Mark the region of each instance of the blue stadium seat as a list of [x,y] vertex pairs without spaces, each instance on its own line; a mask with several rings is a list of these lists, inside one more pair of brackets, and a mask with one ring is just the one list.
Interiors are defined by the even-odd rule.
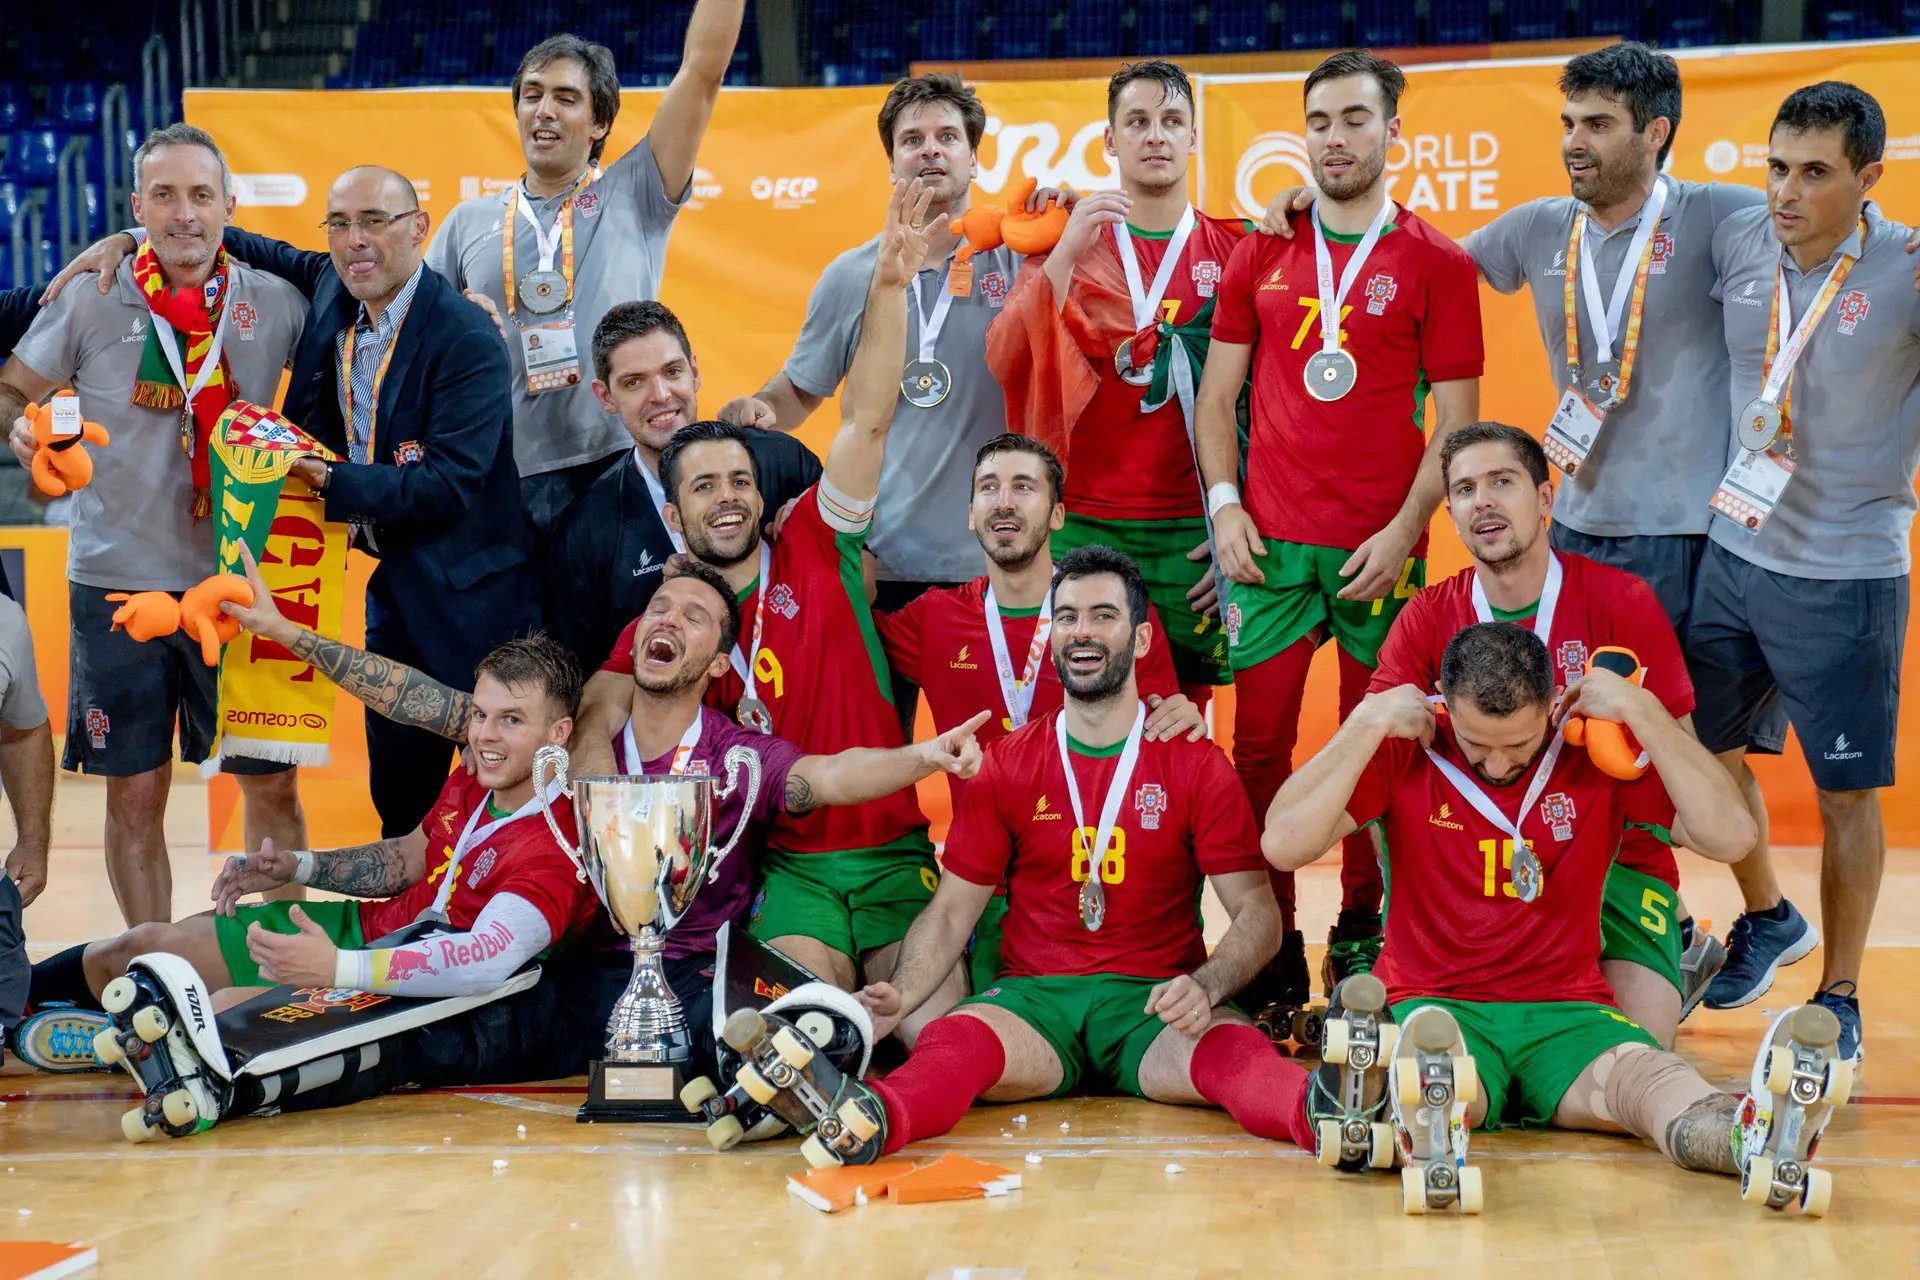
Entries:
[[59,137],[51,129],[29,129],[13,131],[4,164],[0,168],[0,176],[25,185],[38,185],[52,182],[56,175],[58,157],[61,144]]
[[1368,0],[1357,8],[1355,40],[1359,46],[1388,48],[1413,46],[1419,43],[1414,0]]
[[1716,0],[1661,0],[1657,10],[1657,32],[1664,47],[1688,47],[1725,43],[1727,38],[1722,5]]
[[27,86],[8,80],[0,82],[0,130],[11,131],[17,127],[26,119],[30,110]]
[[1567,0],[1507,0],[1505,11],[1504,39],[1510,41],[1561,39],[1568,35]]
[[1579,0],[1575,31],[1582,36],[1615,36],[1625,39],[1638,39],[1642,36],[1644,18],[1641,0]]
[[1808,14],[1808,35],[1814,38],[1833,40],[1879,38],[1892,34],[1893,30],[1886,13],[1877,6],[1853,5],[1846,8],[1828,9]]
[[1282,5],[1281,22],[1282,26],[1281,47],[1288,50],[1336,48],[1343,44],[1343,7],[1339,0],[1297,0]]
[[1075,58],[1116,56],[1122,51],[1121,0],[1068,0],[1061,52],[1062,57]]
[[1002,0],[995,7],[991,22],[991,38],[989,48],[994,57],[1004,59],[1045,59],[1050,53],[1053,6],[1051,0]]
[[1260,51],[1270,48],[1268,0],[1213,0],[1210,6],[1209,43],[1212,53],[1230,53]]
[[1488,43],[1492,38],[1492,26],[1490,10],[1487,0],[1429,0],[1429,41],[1436,45],[1474,45]]
[[960,61],[976,58],[979,50],[979,7],[970,0],[936,0],[921,10],[915,47],[917,60]]
[[55,123],[72,128],[82,128],[98,124],[99,92],[94,84],[82,81],[69,81],[53,86],[49,95],[49,115]]
[[0,240],[10,235],[11,223],[18,210],[21,196],[17,185],[12,181],[0,181]]
[[10,232],[9,227],[9,235],[0,238],[0,288],[14,288],[30,283],[26,281],[16,282],[12,270]]
[[1159,0],[1136,6],[1132,46],[1132,54],[1142,58],[1176,57],[1193,53],[1197,47],[1194,7],[1179,0]]

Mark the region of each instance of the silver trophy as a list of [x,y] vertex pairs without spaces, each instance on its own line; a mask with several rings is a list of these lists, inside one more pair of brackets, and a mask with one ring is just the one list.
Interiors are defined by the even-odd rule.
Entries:
[[[686,1112],[677,1100],[692,1038],[679,1000],[671,990],[660,958],[666,934],[682,919],[702,887],[716,879],[721,865],[737,844],[751,819],[744,816],[723,846],[712,841],[712,804],[731,796],[744,772],[747,788],[743,816],[752,814],[761,784],[760,755],[744,745],[729,748],[722,761],[728,781],[692,774],[569,778],[570,757],[562,746],[545,746],[536,753],[532,775],[549,828],[594,887],[617,927],[630,938],[635,964],[632,980],[616,1004],[609,1025],[604,1058],[591,1063],[588,1100],[578,1115],[582,1121],[686,1120]],[[578,830],[577,847],[556,822],[547,795],[548,774],[573,801]]]

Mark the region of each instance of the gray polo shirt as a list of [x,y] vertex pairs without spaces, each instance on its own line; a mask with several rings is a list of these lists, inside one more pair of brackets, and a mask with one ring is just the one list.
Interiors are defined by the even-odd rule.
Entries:
[[[677,199],[668,194],[645,137],[576,196],[573,220],[575,277],[572,317],[583,379],[577,384],[533,394],[528,390],[523,351],[517,338],[509,343],[512,377],[515,460],[522,477],[609,457],[633,446],[617,415],[607,412],[591,394],[591,338],[602,317],[615,303],[658,299],[671,225],[691,191],[691,181]],[[503,321],[509,323],[502,252],[502,229],[510,207],[503,192],[495,192],[462,202],[450,211],[428,248],[425,262],[462,290],[472,289],[492,299]],[[515,211],[514,255],[516,284],[539,265],[539,242],[524,216]],[[535,215],[552,237],[566,194],[534,202]],[[516,301],[520,324],[557,321],[565,312],[536,316]],[[561,269],[557,250],[554,269]]]
[[[1916,259],[1903,250],[1909,228],[1883,218],[1876,204],[1868,203],[1866,248],[1796,363],[1790,387],[1796,469],[1771,517],[1755,532],[1714,512],[1710,537],[1733,553],[1773,572],[1814,579],[1860,579],[1902,576],[1910,571],[1909,531],[1917,508],[1913,484],[1920,457],[1920,296],[1912,278]],[[1733,366],[1722,438],[1721,472],[1739,451],[1732,420],[1761,390],[1779,245],[1764,207],[1730,217],[1714,236],[1713,259],[1724,304],[1724,339]],[[1857,230],[1827,261],[1803,273],[1789,255],[1784,258],[1795,323],[1811,307],[1839,253],[1860,250]]]
[[[973,287],[966,297],[954,297],[940,333],[935,354],[949,369],[953,385],[946,399],[932,408],[919,408],[900,397],[886,443],[870,546],[879,558],[881,579],[961,583],[979,575],[981,560],[980,546],[965,524],[974,458],[981,444],[1006,430],[1005,395],[985,362],[986,330],[999,311],[1020,267],[1021,256],[1003,246],[972,258]],[[830,397],[844,380],[858,345],[879,242],[878,236],[830,262],[810,297],[806,319],[783,372],[794,386],[815,396]],[[919,274],[919,298],[908,297],[907,353],[917,359],[923,311],[930,313],[946,283],[947,259],[926,265]]]
[[[1553,518],[1584,534],[1605,537],[1706,533],[1708,502],[1724,470],[1724,438],[1714,424],[1725,400],[1728,375],[1711,259],[1714,228],[1732,213],[1764,204],[1764,191],[1742,186],[1686,182],[1671,179],[1646,290],[1644,319],[1628,399],[1612,411],[1586,466],[1560,481]],[[1584,205],[1570,197],[1540,198],[1512,209],[1469,236],[1465,245],[1493,289],[1509,294],[1529,285],[1556,395],[1568,387],[1564,297],[1566,252],[1574,218]],[[1641,220],[1639,211],[1592,245],[1602,296],[1608,300],[1622,270],[1633,271],[1625,256]],[[1582,364],[1590,364],[1597,347],[1582,300],[1577,310]]]
[[[77,392],[85,419],[102,424],[112,441],[106,448],[85,444],[95,464],[92,482],[72,496],[68,575],[75,583],[108,590],[185,590],[215,572],[214,522],[191,519],[192,469],[182,447],[182,413],[132,406],[131,399],[152,315],[133,278],[131,256],[117,269],[114,288],[104,296],[88,283],[66,289],[42,311],[13,353],[40,377]],[[281,376],[299,340],[310,303],[289,283],[235,262],[224,348],[238,397],[269,407],[278,401]]]
[[48,722],[48,711],[38,684],[35,656],[27,619],[21,606],[10,597],[0,596],[0,722],[15,730],[33,730]]

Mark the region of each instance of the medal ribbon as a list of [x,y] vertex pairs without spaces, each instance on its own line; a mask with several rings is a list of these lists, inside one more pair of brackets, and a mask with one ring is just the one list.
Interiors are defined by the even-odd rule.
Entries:
[[662,481],[648,465],[636,445],[634,452],[634,464],[645,484],[657,515],[676,552],[684,554],[687,549],[684,537],[667,523],[664,513],[666,497]]
[[1124,221],[1113,224],[1113,233],[1129,292],[1136,333],[1152,323],[1197,220],[1194,208],[1189,204],[1185,209],[1167,245],[1167,249],[1149,290],[1143,291],[1142,274],[1129,227]]
[[[1776,276],[1764,362],[1765,380],[1759,400],[1782,407],[1781,436],[1791,439],[1789,383],[1793,370],[1819,322],[1824,316],[1851,272],[1858,255],[1843,253],[1831,269],[1813,304],[1796,326],[1791,319],[1791,302],[1785,268],[1786,250],[1782,247],[1776,269]],[[1862,252],[1867,238],[1867,223],[1863,216],[1858,231]],[[1779,337],[1783,328],[1790,328],[1790,334],[1783,348]]]
[[937,341],[946,321],[954,297],[946,285],[952,271],[952,259],[949,258],[935,304],[930,316],[922,312],[919,284],[920,274],[916,273],[910,282],[914,315],[920,322],[918,348],[920,361],[930,362],[934,360]]
[[[759,580],[755,605],[751,649],[755,659],[761,646],[766,596],[770,588],[771,556],[769,545],[764,540],[760,546]],[[738,640],[730,654],[730,663],[744,684],[743,700],[756,698],[756,689],[752,660],[743,656]]]
[[1575,295],[1576,277],[1596,343],[1595,362],[1604,363],[1614,359],[1614,343],[1621,338],[1622,315],[1629,316],[1621,352],[1618,398],[1624,401],[1637,351],[1653,251],[1653,242],[1669,191],[1665,178],[1659,178],[1641,209],[1640,220],[1627,251],[1626,260],[1638,264],[1631,278],[1623,271],[1615,282],[1611,299],[1603,303],[1595,261],[1586,231],[1590,218],[1584,211],[1575,215],[1567,252],[1567,266],[1563,294],[1568,336],[1567,347],[1571,383],[1579,380],[1579,346]]
[[1047,648],[1050,635],[1052,608],[1052,593],[1049,589],[1036,620],[1023,674],[1015,677],[994,589],[990,584],[985,592],[984,607],[989,641],[1004,701],[1012,728],[1019,729],[1027,723],[1036,690],[1042,657]]
[[[358,325],[357,321],[347,327],[342,353],[341,385],[345,411],[345,427],[348,434],[351,460],[360,463],[371,462],[381,387],[398,346],[399,330],[406,318],[402,315],[383,353],[373,379],[367,438],[363,443],[354,438],[353,385],[354,354]],[[354,445],[358,445],[358,457],[353,457]]]
[[[436,896],[427,914],[445,920],[447,906],[454,891],[457,874],[467,853],[501,827],[541,811],[542,796],[537,794],[508,816],[480,825],[488,810],[488,799],[484,797],[468,821],[445,870]],[[545,802],[549,805],[562,794],[558,777],[551,780],[544,790]]]
[[[1100,885],[1100,865],[1112,840],[1120,808],[1137,762],[1144,731],[1145,703],[1137,704],[1134,718],[1103,802],[1095,842],[1088,847],[1089,866],[1088,877],[1091,884]],[[1077,830],[1085,830],[1086,824],[1082,801],[1068,747],[1065,710],[1056,719],[1056,742]]]
[[1461,796],[1488,821],[1513,837],[1516,859],[1521,848],[1531,848],[1521,829],[1525,818],[1543,794],[1558,759],[1564,740],[1561,729],[1556,728],[1544,755],[1537,765],[1526,790],[1516,819],[1509,820],[1473,778],[1467,773],[1442,757],[1430,747],[1423,747],[1428,757]]
[[[1558,554],[1550,551],[1548,568],[1544,587],[1538,602],[1532,628],[1534,634],[1546,645],[1551,645],[1550,637],[1553,619],[1563,581],[1563,569]],[[1482,623],[1496,621],[1476,570],[1471,595],[1476,621]]]
[[518,215],[522,213],[533,226],[539,250],[541,271],[552,271],[557,249],[567,290],[565,302],[571,302],[573,296],[574,270],[572,213],[575,196],[596,177],[591,164],[581,175],[563,203],[556,221],[557,235],[551,238],[538,221],[535,211],[524,190],[523,182],[517,182],[508,190],[502,235],[503,273],[508,314],[517,321],[513,247],[514,234]]
[[1314,232],[1317,286],[1320,311],[1320,324],[1323,352],[1332,352],[1339,349],[1340,316],[1342,307],[1394,209],[1394,202],[1384,199],[1382,206],[1353,252],[1341,275],[1336,294],[1330,253],[1320,219],[1318,202],[1311,209],[1311,220]]
[[[681,775],[685,773],[687,763],[703,732],[703,710],[696,705],[696,714],[675,749],[669,769],[669,775]],[[644,767],[645,758],[641,753],[634,735],[631,715],[623,728],[623,747],[627,768],[640,769]]]

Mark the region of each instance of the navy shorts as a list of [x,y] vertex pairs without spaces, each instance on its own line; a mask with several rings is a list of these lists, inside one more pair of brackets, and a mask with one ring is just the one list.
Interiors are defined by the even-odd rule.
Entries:
[[1696,690],[1695,728],[1702,743],[1717,753],[1741,746],[1754,723],[1777,708],[1783,707],[1799,737],[1814,783],[1824,791],[1880,789],[1893,785],[1900,678],[1909,601],[1908,577],[1838,580],[1811,579],[1777,573],[1745,561],[1719,545],[1710,545],[1702,560],[1685,647]]
[[[217,670],[203,664],[199,644],[182,633],[142,643],[111,626],[117,603],[106,600],[108,590],[70,582],[70,692],[63,769],[99,776],[124,777],[148,772],[173,762],[176,730],[181,760],[196,765],[208,758],[216,724]],[[223,761],[223,772],[244,775],[279,773],[293,765],[235,756]]]
[[[1556,522],[1550,528],[1550,543],[1554,548],[1633,573],[1650,585],[1684,647],[1691,615],[1697,575],[1708,541],[1707,535],[1642,535],[1611,537],[1588,535]],[[1749,728],[1747,750],[1752,753],[1778,755],[1784,750],[1789,722],[1785,708],[1777,703]],[[1699,699],[1699,678],[1693,675],[1689,669]],[[1695,710],[1696,727],[1700,712]]]

